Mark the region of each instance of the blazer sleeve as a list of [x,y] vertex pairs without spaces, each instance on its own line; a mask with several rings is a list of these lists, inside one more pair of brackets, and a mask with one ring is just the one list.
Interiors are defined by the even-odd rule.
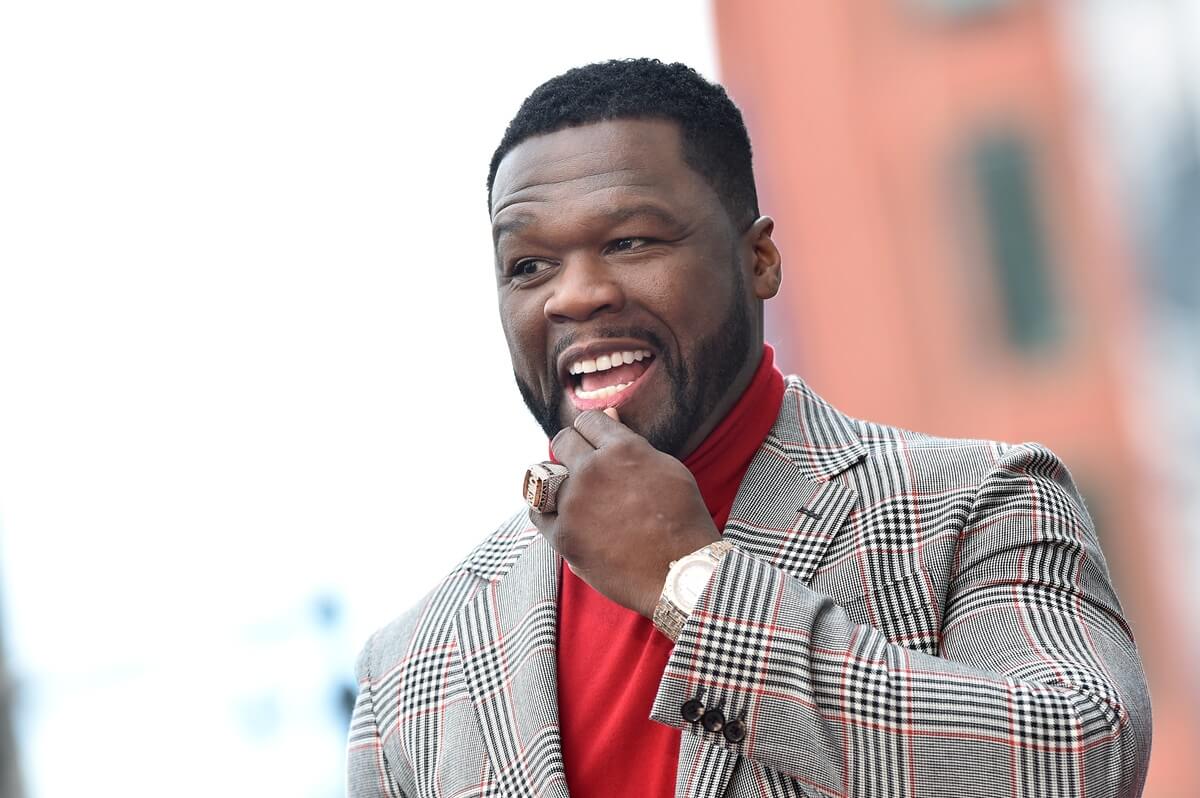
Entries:
[[[709,744],[728,747],[757,764],[795,779],[804,790],[830,796],[1112,796],[1138,796],[1145,778],[1151,738],[1150,703],[1138,654],[1122,614],[1089,518],[1062,464],[1042,446],[1024,445],[1009,449],[981,482],[960,537],[945,599],[937,656],[893,645],[878,629],[853,623],[841,607],[772,565],[736,550],[723,559],[683,630],[667,665],[652,712],[654,720],[696,732]],[[745,737],[735,742],[681,718],[682,704],[696,698],[744,724]]]
[[374,636],[371,637],[358,658],[356,669],[359,690],[351,720],[347,750],[347,798],[405,798],[405,794],[398,785],[386,755],[376,716],[374,689],[371,670]]

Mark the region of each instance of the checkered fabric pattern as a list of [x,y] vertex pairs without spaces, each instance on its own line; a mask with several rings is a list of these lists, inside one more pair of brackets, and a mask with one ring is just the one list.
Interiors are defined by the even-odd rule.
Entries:
[[[649,713],[655,720],[684,729],[675,794],[688,797],[848,796],[1135,796],[1144,782],[1150,743],[1150,706],[1141,666],[1086,511],[1062,464],[1041,446],[940,439],[847,418],[792,377],[778,419],[745,475],[724,534],[736,549],[725,557],[680,635]],[[558,558],[521,512],[494,533],[413,610],[372,636],[359,660],[359,694],[349,740],[349,794],[354,798],[437,796],[567,796],[557,721],[555,664]],[[744,724],[746,735],[735,742],[683,719],[680,709],[693,698]]]

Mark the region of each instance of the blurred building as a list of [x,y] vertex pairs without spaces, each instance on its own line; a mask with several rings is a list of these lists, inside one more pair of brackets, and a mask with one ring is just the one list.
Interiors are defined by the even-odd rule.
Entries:
[[1162,509],[1170,501],[1147,459],[1164,443],[1154,400],[1139,379],[1148,305],[1137,275],[1130,226],[1085,126],[1084,101],[1056,4],[1011,0],[864,0],[852,3],[797,3],[786,0],[716,0],[714,7],[722,79],[746,114],[754,145],[762,207],[777,220],[777,239],[786,256],[783,294],[768,314],[768,337],[777,344],[782,365],[803,375],[817,391],[850,414],[943,435],[1043,441],[1064,457],[1088,501],[1147,666],[1155,701],[1156,741],[1147,796],[1200,795],[1188,753],[1200,749],[1196,694],[1187,665],[1193,622],[1180,629],[1176,592],[1187,575]]

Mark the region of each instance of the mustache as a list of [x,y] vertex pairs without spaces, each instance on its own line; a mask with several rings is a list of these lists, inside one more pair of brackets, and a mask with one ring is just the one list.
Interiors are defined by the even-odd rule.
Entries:
[[[602,338],[633,338],[645,341],[653,347],[656,353],[656,357],[660,357],[666,365],[670,363],[670,356],[664,342],[661,337],[649,329],[633,326],[602,326],[589,331],[587,337],[591,339]],[[551,353],[551,364],[556,364],[564,352],[579,341],[582,336],[581,332],[576,331],[567,333],[555,344]],[[550,372],[557,382],[558,377],[557,369],[551,367]]]

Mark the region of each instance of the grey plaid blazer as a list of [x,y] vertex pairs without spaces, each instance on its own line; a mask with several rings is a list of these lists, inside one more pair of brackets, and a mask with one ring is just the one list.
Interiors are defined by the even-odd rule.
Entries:
[[[1132,796],[1141,793],[1150,748],[1150,707],[1141,665],[1085,508],[1061,462],[1041,446],[940,439],[848,418],[830,407],[793,376],[776,423],[747,470],[724,533],[737,548],[723,560],[680,635],[649,713],[654,720],[684,729],[676,779],[678,797],[753,796]],[[497,530],[416,607],[371,637],[358,662],[359,693],[349,738],[349,794],[354,798],[437,796],[567,796],[556,708],[556,603],[560,560],[522,512]],[[745,723],[745,738],[735,743],[682,719],[681,706],[694,697]]]

